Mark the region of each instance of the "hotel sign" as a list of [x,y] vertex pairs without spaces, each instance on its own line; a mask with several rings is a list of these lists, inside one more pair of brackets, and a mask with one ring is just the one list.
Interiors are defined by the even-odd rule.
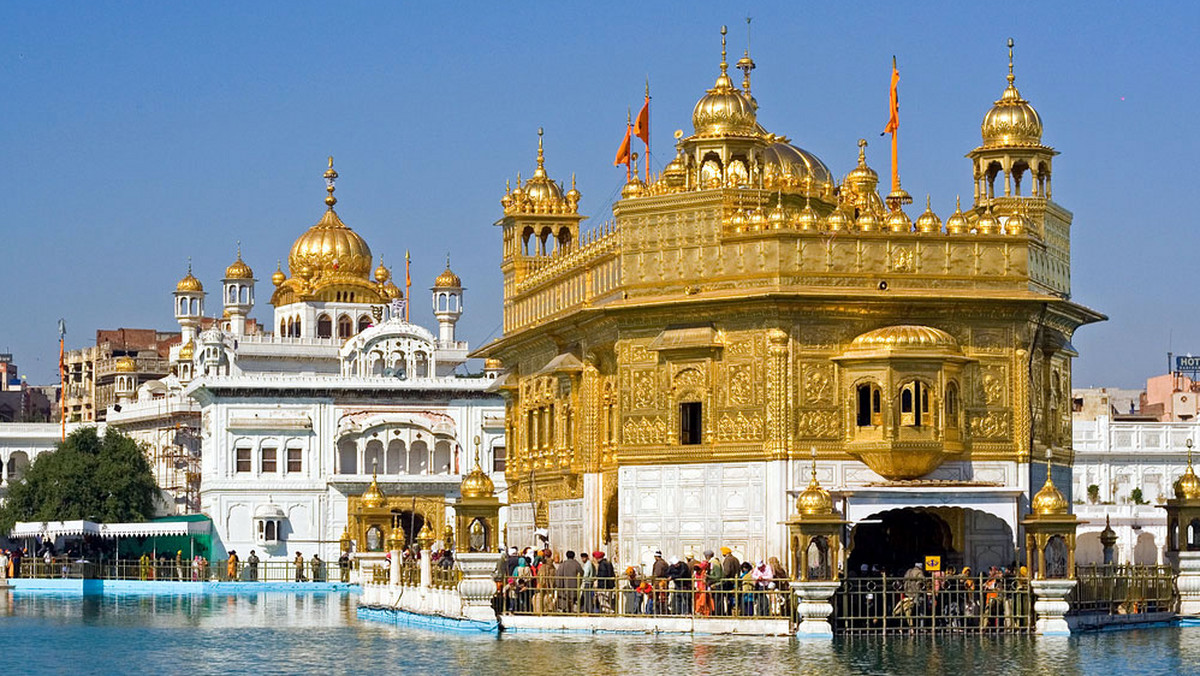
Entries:
[[1200,356],[1194,356],[1188,355],[1186,356],[1177,356],[1175,359],[1176,366],[1175,370],[1178,372],[1188,372],[1195,373],[1200,372]]

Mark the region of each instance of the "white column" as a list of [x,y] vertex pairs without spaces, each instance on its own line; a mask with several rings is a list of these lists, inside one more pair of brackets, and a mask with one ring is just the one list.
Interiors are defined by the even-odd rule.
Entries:
[[1072,632],[1065,618],[1066,613],[1070,610],[1070,605],[1065,598],[1076,585],[1078,581],[1071,579],[1047,579],[1031,581],[1032,590],[1035,596],[1034,607],[1036,618],[1035,630],[1037,634],[1046,636],[1063,635],[1068,635]]
[[798,612],[802,619],[796,634],[802,638],[813,638],[832,639],[833,635],[832,628],[828,620],[833,610],[830,599],[840,586],[839,581],[812,581],[808,582],[793,582],[792,586],[799,600]]
[[1179,551],[1171,555],[1172,563],[1177,574],[1177,586],[1180,597],[1180,615],[1200,615],[1200,552],[1194,551]]
[[430,552],[422,548],[420,554],[420,585],[423,590],[429,590],[432,586],[432,573]]
[[490,552],[470,553],[457,554],[456,559],[464,575],[458,584],[458,590],[463,602],[462,612],[468,619],[491,622],[496,620],[495,612],[491,605],[491,600],[495,590],[492,574],[500,558],[499,554]]
[[400,584],[401,558],[401,552],[398,550],[390,550],[389,586],[395,587]]

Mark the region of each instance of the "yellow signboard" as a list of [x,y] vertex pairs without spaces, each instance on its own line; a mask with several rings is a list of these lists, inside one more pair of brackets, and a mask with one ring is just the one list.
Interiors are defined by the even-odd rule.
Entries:
[[924,568],[926,572],[937,572],[941,570],[941,556],[926,556],[925,559]]

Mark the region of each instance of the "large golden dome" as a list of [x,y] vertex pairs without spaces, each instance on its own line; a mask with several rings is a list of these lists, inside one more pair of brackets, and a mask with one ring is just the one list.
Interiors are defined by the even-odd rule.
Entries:
[[764,184],[770,187],[775,185],[798,186],[807,186],[809,191],[819,191],[822,186],[832,185],[833,177],[827,166],[813,154],[784,141],[776,141],[762,150]]
[[1032,511],[1038,515],[1057,515],[1066,514],[1069,509],[1069,505],[1063,495],[1052,482],[1048,466],[1046,482],[1034,497],[1032,503]]
[[301,268],[307,266],[316,275],[368,278],[372,265],[372,254],[365,240],[343,223],[331,206],[319,222],[299,237],[292,246],[288,256],[290,273],[295,276]]
[[932,327],[917,325],[896,325],[876,329],[860,335],[851,342],[850,349],[936,349],[957,351],[959,347],[956,339],[948,333]]

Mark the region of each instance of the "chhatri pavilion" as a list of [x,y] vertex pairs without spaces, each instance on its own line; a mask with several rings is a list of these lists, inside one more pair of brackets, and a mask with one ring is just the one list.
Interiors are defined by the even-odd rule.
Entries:
[[949,215],[904,210],[911,200],[895,178],[884,196],[863,140],[841,179],[819,158],[765,127],[750,77],[755,65],[748,53],[736,65],[744,74],[739,88],[731,77],[723,40],[716,80],[695,103],[690,134],[677,133],[676,154],[660,173],[643,180],[634,169],[607,223],[584,230],[574,180],[569,191],[552,178],[540,135],[534,173],[502,196],[503,335],[473,354],[501,361],[505,371],[494,387],[505,397],[509,543],[532,543],[535,530],[546,529],[553,547],[589,550],[604,545],[622,562],[646,561],[654,550],[682,555],[730,545],[744,560],[788,555],[788,520],[805,488],[827,492],[833,508],[844,518],[849,568],[903,569],[927,555],[940,555],[948,565],[1008,565],[1025,559],[1025,520],[1063,515],[1071,503],[1071,340],[1076,328],[1105,318],[1070,299],[1070,212],[1052,197],[1054,149],[1044,143],[1042,117],[1017,88],[1010,47],[1007,79],[982,120],[980,144],[967,153],[968,200]]

